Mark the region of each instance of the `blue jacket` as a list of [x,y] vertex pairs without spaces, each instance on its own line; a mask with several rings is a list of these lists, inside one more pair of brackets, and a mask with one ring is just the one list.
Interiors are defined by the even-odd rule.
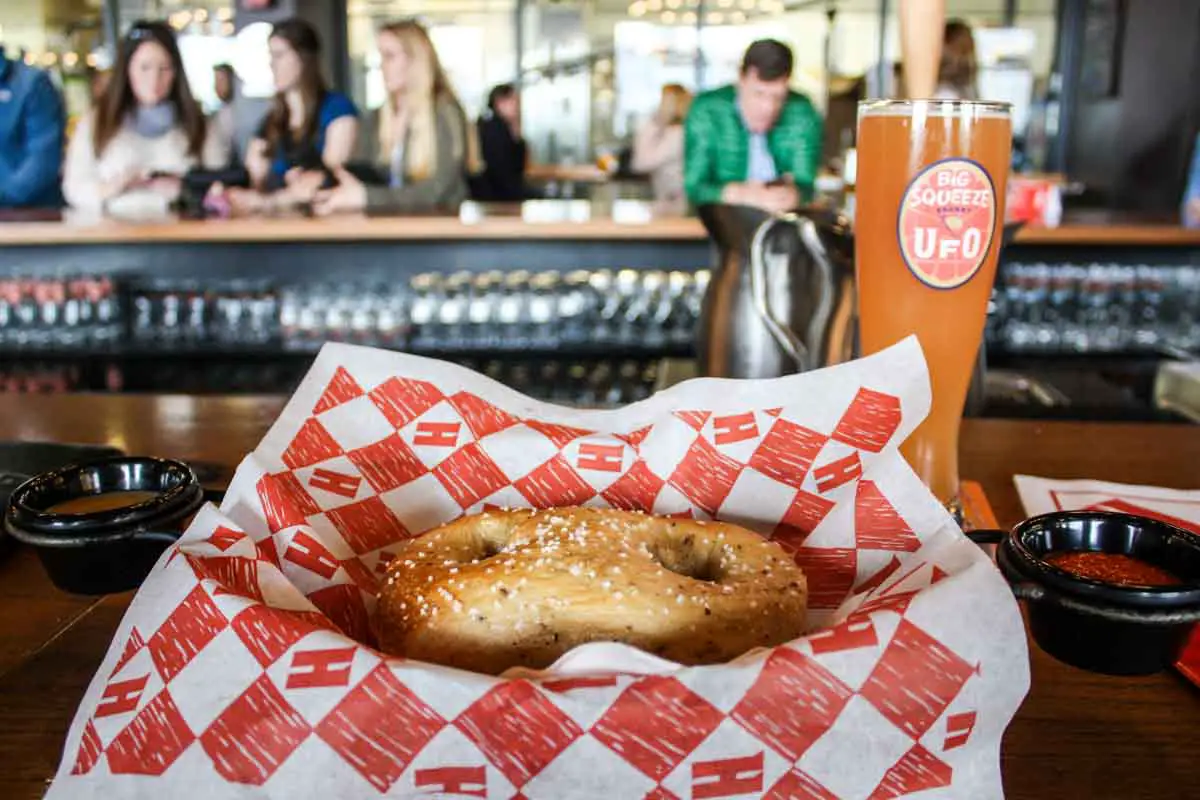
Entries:
[[60,175],[63,157],[65,118],[62,99],[47,73],[28,66],[21,61],[8,59],[0,47],[0,208],[29,207],[50,207],[62,205]]
[[1200,215],[1194,217],[1190,215],[1188,207],[1191,201],[1200,201],[1200,134],[1196,140],[1191,168],[1190,169],[1188,183],[1184,193],[1182,210],[1184,226],[1200,228]]

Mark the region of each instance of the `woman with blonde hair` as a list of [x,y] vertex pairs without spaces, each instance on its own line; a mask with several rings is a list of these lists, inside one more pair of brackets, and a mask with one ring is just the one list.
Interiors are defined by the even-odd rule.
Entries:
[[634,141],[631,166],[634,172],[649,174],[655,202],[663,210],[682,210],[686,205],[683,182],[684,148],[684,123],[693,97],[681,84],[667,84],[662,88],[659,108],[637,133]]
[[345,169],[334,170],[339,185],[319,193],[313,205],[318,214],[359,210],[397,212],[457,209],[468,193],[467,177],[480,169],[479,145],[474,128],[467,120],[442,68],[426,29],[418,21],[406,20],[384,26],[377,34],[381,68],[387,99],[382,108],[367,117],[360,138],[359,152],[370,158],[380,179],[368,185]]

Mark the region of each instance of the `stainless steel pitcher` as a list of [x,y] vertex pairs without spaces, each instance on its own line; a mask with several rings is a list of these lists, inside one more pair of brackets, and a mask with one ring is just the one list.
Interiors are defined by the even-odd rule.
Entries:
[[698,212],[716,247],[716,264],[703,302],[698,333],[698,355],[700,375],[741,378],[770,378],[848,361],[855,356],[857,331],[853,263],[853,239],[848,227],[833,217],[799,212],[776,216],[754,208],[729,205],[705,205]]

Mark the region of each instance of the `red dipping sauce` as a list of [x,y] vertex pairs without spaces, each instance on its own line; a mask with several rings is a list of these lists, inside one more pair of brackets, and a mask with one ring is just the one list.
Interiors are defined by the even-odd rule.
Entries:
[[1045,561],[1076,576],[1118,585],[1132,585],[1158,587],[1183,585],[1183,581],[1169,571],[1125,554],[1083,551],[1061,551],[1050,553],[1043,557]]

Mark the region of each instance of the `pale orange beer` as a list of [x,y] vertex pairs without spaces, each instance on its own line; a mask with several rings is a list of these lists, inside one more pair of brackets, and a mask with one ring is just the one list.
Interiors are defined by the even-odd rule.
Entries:
[[932,399],[931,413],[902,446],[900,452],[943,504],[955,505],[958,498],[958,435],[964,403],[977,356],[1002,239],[1005,193],[1011,153],[1011,122],[1007,104],[918,100],[865,102],[859,105],[857,195],[855,242],[861,342],[864,356],[882,349],[916,333],[931,371]]

